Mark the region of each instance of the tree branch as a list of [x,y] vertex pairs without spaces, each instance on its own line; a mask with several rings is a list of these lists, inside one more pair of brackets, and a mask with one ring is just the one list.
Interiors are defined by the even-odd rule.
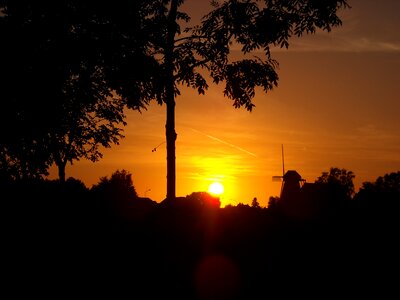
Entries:
[[174,41],[174,43],[178,43],[178,42],[187,40],[202,39],[207,39],[210,37],[206,36],[189,36],[185,37],[179,38]]

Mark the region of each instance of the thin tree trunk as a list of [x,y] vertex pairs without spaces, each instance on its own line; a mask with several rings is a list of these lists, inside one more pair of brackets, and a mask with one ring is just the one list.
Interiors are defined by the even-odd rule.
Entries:
[[176,138],[177,136],[175,130],[175,105],[174,84],[175,86],[174,77],[174,59],[173,55],[175,34],[177,29],[176,18],[178,4],[178,0],[172,0],[170,10],[168,16],[168,26],[167,41],[165,49],[166,80],[166,90],[165,88],[166,96],[166,137],[167,159],[167,194],[166,196],[168,201],[174,200],[176,196],[176,168],[175,145]]
[[59,182],[62,184],[66,183],[65,182],[65,177],[66,177],[65,173],[66,163],[65,164],[62,160],[61,162],[57,164],[58,170]]

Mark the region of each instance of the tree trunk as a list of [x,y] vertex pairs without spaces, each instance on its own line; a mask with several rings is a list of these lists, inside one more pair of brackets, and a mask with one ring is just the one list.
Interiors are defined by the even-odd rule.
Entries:
[[173,97],[168,99],[167,106],[167,110],[166,133],[166,137],[167,159],[167,194],[166,196],[168,200],[173,200],[176,196],[176,166],[175,147],[175,143],[177,135],[175,131],[175,126],[174,122],[175,116],[175,102]]
[[165,49],[166,83],[165,89],[166,97],[166,139],[167,161],[167,200],[171,201],[175,199],[176,195],[176,168],[175,145],[176,138],[177,136],[175,130],[175,98],[174,89],[175,85],[174,76],[174,41],[177,28],[176,19],[178,4],[178,0],[172,0],[170,10],[168,16],[168,26],[167,41]]
[[65,182],[65,175],[66,177],[65,173],[66,163],[62,162],[57,164],[58,170],[59,182],[62,184],[66,183]]

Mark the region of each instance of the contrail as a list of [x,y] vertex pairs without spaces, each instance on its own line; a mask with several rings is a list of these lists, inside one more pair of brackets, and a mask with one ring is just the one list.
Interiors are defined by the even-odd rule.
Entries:
[[229,146],[247,154],[248,154],[254,157],[257,157],[257,155],[244,149],[240,147],[227,142],[222,140],[218,138],[207,134],[192,128],[189,128],[192,130],[209,138],[216,141]]

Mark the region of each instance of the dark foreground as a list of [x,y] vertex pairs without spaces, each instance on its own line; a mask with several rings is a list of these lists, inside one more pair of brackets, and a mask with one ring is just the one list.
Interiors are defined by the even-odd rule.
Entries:
[[60,189],[40,191],[26,187],[8,190],[2,201],[3,232],[2,237],[2,280],[4,288],[15,297],[59,298],[64,297],[76,298],[191,299],[231,299],[346,298],[379,297],[379,299],[398,298],[400,285],[398,279],[399,257],[399,198],[367,198],[349,203],[339,211],[331,210],[295,217],[286,214],[278,207],[268,209],[244,205],[222,208],[192,199],[179,199],[174,203],[156,203],[148,199],[138,198],[121,203],[109,197],[95,196],[83,191]]

